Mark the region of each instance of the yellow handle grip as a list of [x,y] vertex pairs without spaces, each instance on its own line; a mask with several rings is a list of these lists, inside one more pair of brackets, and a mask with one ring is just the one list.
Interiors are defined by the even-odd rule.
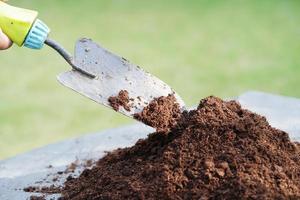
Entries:
[[20,46],[22,46],[24,42],[27,35],[36,19],[38,14],[38,12],[26,9],[19,8],[11,6],[1,1],[0,2],[0,27],[5,34],[15,43]]

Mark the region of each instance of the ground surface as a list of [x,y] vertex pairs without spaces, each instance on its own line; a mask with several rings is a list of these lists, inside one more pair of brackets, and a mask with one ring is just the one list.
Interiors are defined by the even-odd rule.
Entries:
[[[39,10],[40,16],[52,29],[51,36],[62,43],[71,51],[77,37],[88,36],[106,47],[138,64],[167,82],[181,94],[188,105],[197,104],[199,99],[212,94],[222,97],[234,96],[250,89],[260,90],[285,95],[300,97],[299,85],[300,63],[299,55],[300,51],[300,1],[229,1],[192,1],[176,0],[171,3],[167,1],[141,1],[137,0],[91,1],[77,0],[75,4],[73,0],[30,0],[26,1],[10,0],[11,4]],[[128,119],[94,103],[63,87],[56,81],[55,76],[68,68],[67,64],[52,51],[46,48],[42,51],[32,51],[15,47],[9,51],[1,52],[0,59],[0,159],[59,140],[132,122]]]

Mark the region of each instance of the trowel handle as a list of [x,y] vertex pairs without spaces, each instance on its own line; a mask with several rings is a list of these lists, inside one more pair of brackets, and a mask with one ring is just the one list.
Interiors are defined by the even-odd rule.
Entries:
[[35,11],[11,6],[1,1],[0,2],[0,27],[5,34],[15,43],[19,46],[25,46],[32,49],[40,49],[43,47],[44,43],[48,36],[50,29],[41,21],[37,19],[38,14],[39,13]]

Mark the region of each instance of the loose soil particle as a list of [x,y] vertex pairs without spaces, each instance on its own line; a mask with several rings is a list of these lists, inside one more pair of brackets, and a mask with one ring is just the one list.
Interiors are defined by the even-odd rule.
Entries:
[[23,191],[32,193],[36,193],[51,194],[56,194],[61,192],[61,188],[56,187],[55,185],[52,185],[48,187],[44,186],[45,187],[31,186],[30,186],[23,189]]
[[30,200],[46,200],[45,196],[32,196],[31,195]]
[[118,94],[118,96],[112,96],[108,98],[108,102],[109,102],[111,107],[116,111],[118,111],[120,106],[122,106],[126,111],[130,111],[130,106],[128,105],[130,100],[129,97],[128,91],[124,90],[121,90]]
[[181,117],[180,107],[175,98],[174,95],[168,95],[167,97],[163,97],[155,98],[154,100],[149,103],[149,105],[145,107],[141,113],[134,114],[134,118],[144,123],[157,129],[158,132],[167,132],[173,127],[175,127],[178,121]]
[[149,135],[147,139],[138,141],[133,147],[115,150],[99,160],[94,168],[84,170],[80,176],[65,182],[62,194],[61,200],[76,200],[87,199],[91,200],[112,199],[237,199],[300,199],[300,146],[290,141],[287,133],[271,127],[264,117],[243,109],[234,101],[225,102],[215,97],[209,97],[202,100],[196,110],[179,114],[181,118],[174,127],[169,128],[170,132],[157,132]]

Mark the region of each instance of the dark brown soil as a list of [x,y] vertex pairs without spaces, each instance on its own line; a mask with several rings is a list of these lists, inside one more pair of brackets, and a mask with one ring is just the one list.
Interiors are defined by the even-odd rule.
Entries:
[[145,107],[141,113],[134,114],[134,118],[152,127],[156,128],[158,132],[168,132],[171,128],[175,127],[178,121],[181,117],[180,107],[175,98],[174,95],[169,95],[166,97],[162,97],[156,98],[152,101],[150,102],[148,106]]
[[53,185],[52,185],[48,187],[44,186],[45,187],[31,186],[30,186],[23,189],[23,191],[32,193],[36,193],[51,194],[56,194],[61,192],[61,188],[59,188]]
[[45,196],[30,196],[30,200],[46,200]]
[[[67,181],[62,191],[62,200],[78,200],[87,199],[91,200],[112,199],[237,199],[300,199],[300,146],[290,141],[287,133],[271,127],[264,117],[243,109],[235,101],[225,102],[213,96],[202,100],[197,109],[189,112],[184,112],[175,127],[171,128],[169,133],[156,132],[150,135],[147,139],[138,141],[132,148],[119,149],[110,153],[98,161],[96,166],[91,169],[87,169],[77,178]],[[153,106],[153,111],[161,110],[159,102]],[[166,122],[163,128],[169,125],[173,125],[173,122]],[[169,120],[168,114],[165,121]],[[150,109],[148,114],[152,115]]]
[[[90,168],[95,164],[95,160],[89,159],[83,162],[78,160],[76,160],[67,166],[65,170],[56,172],[56,173],[53,178],[51,178],[52,183],[54,183],[62,179],[63,175],[67,174],[68,175],[66,179],[67,181],[73,179],[74,174],[76,169],[79,167],[83,167],[86,169]],[[23,191],[32,193],[36,193],[45,194],[42,196],[38,196],[34,195],[30,196],[30,200],[42,200],[46,199],[46,196],[50,194],[57,194],[61,192],[61,188],[56,186],[52,184],[52,185],[48,187],[46,186],[29,186],[25,188],[23,188]],[[43,179],[43,181],[38,181],[34,183],[36,184],[50,183],[48,179]],[[54,166],[50,165],[46,167],[49,168],[54,168],[52,167]],[[47,176],[54,175],[52,174],[48,174]],[[50,198],[51,200],[54,198]]]
[[124,90],[121,90],[118,95],[119,96],[113,96],[109,97],[108,102],[109,102],[111,107],[116,111],[118,111],[120,106],[122,106],[126,111],[130,111],[129,100],[130,102],[128,91]]

